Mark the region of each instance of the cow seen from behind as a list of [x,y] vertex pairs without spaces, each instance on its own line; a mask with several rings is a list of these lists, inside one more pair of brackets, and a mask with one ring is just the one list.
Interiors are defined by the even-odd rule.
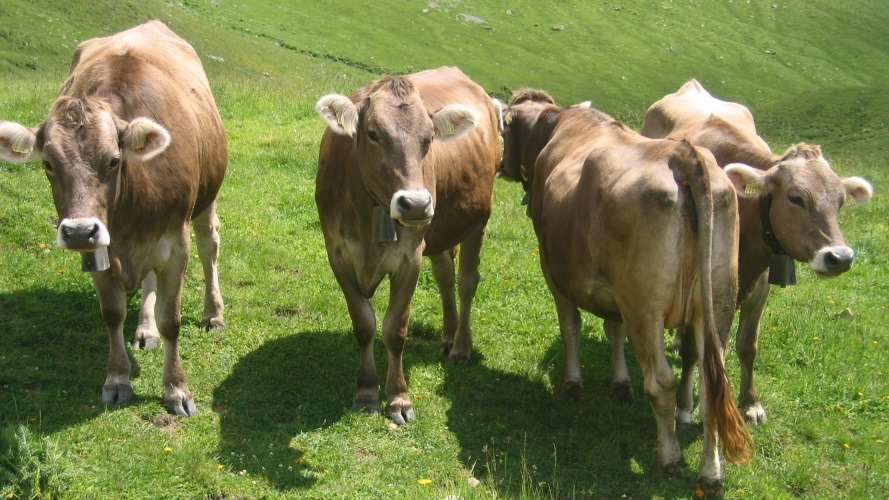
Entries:
[[202,327],[223,327],[223,307],[216,265],[219,243],[219,224],[214,205],[227,165],[227,147],[223,127],[201,63],[193,48],[159,21],[152,21],[112,36],[84,41],[76,50],[69,75],[44,121],[32,129],[12,122],[0,123],[0,158],[13,162],[42,161],[58,214],[57,246],[85,255],[108,253],[105,264],[89,268],[110,339],[110,355],[101,400],[106,403],[126,403],[131,399],[130,364],[124,341],[123,326],[127,310],[127,295],[143,289],[140,319],[134,345],[147,347],[158,345],[158,334],[164,343],[164,404],[172,414],[193,415],[197,408],[187,385],[178,346],[181,323],[180,303],[183,279],[190,252],[190,229],[193,225],[206,282]]
[[730,327],[736,298],[737,208],[734,189],[709,152],[683,141],[646,139],[604,113],[582,106],[560,109],[544,91],[525,89],[515,93],[504,118],[504,153],[500,176],[523,183],[530,198],[529,212],[539,244],[541,268],[555,302],[566,353],[565,385],[578,387],[583,383],[578,348],[582,308],[604,319],[608,338],[628,337],[644,376],[644,387],[654,411],[657,428],[657,470],[678,475],[686,465],[675,433],[676,387],[673,373],[664,353],[664,328],[692,326],[694,347],[702,365],[703,380],[700,392],[704,439],[698,484],[706,493],[722,492],[722,471],[717,442],[721,441],[727,458],[740,464],[748,459],[748,437],[743,419],[732,401],[718,336]]

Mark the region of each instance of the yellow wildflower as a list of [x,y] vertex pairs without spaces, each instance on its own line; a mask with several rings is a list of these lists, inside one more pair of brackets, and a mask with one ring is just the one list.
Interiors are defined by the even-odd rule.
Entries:
[[170,453],[174,450],[169,446],[165,446],[163,449],[163,451],[167,453]]
[[842,445],[844,449],[848,449],[847,450],[851,448],[851,446],[847,443],[843,443]]
[[419,479],[418,482],[419,485],[428,485],[433,483],[432,479],[424,478],[423,479]]

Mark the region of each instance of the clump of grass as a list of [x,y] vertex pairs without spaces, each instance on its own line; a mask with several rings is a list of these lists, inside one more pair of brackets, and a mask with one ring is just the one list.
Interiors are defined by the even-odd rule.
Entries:
[[7,498],[49,499],[59,497],[67,488],[69,476],[63,465],[63,454],[55,443],[46,437],[35,435],[25,424],[16,426],[8,426],[0,432],[0,484],[4,485],[1,493]]

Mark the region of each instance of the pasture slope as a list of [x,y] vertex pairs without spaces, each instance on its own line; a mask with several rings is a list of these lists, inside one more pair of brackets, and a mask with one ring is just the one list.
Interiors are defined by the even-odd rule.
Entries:
[[[556,395],[563,357],[552,300],[540,275],[533,232],[523,210],[519,186],[498,183],[474,312],[475,364],[451,366],[439,354],[440,309],[431,273],[424,268],[415,298],[405,366],[419,420],[392,430],[382,416],[351,413],[357,352],[343,300],[327,264],[312,195],[322,123],[311,108],[320,94],[351,91],[383,72],[402,73],[446,64],[459,66],[497,98],[524,84],[548,90],[563,104],[587,100],[638,129],[648,105],[694,76],[716,96],[748,104],[774,151],[801,140],[821,144],[841,175],[864,175],[877,189],[872,203],[840,217],[847,240],[858,252],[855,268],[839,279],[821,282],[799,264],[799,286],[774,290],[764,318],[756,373],[771,422],[752,430],[756,453],[749,466],[726,466],[727,498],[889,498],[889,313],[889,209],[883,195],[889,154],[889,12],[882,1],[613,0],[606,2],[355,1],[157,0],[4,0],[0,5],[0,119],[37,125],[65,77],[76,43],[158,18],[192,43],[203,60],[230,137],[230,168],[219,202],[223,241],[220,270],[228,328],[221,332],[199,330],[202,282],[196,258],[189,269],[184,290],[182,356],[200,414],[186,420],[167,416],[160,404],[161,351],[132,351],[134,402],[123,408],[98,403],[108,344],[89,277],[79,272],[77,258],[53,248],[54,208],[41,166],[0,164],[0,489],[3,498],[263,498],[689,498],[700,453],[700,429],[680,438],[690,469],[681,477],[655,477],[653,415],[644,396],[628,406],[607,399],[609,351],[599,320],[586,315],[582,348],[588,395],[580,402],[566,402]],[[133,298],[126,330],[131,335],[138,300]],[[643,395],[639,370],[633,360],[635,394]],[[737,386],[737,364],[730,350],[728,367]],[[373,300],[379,309],[387,298],[384,285]],[[384,349],[378,348],[378,365],[385,366]]]

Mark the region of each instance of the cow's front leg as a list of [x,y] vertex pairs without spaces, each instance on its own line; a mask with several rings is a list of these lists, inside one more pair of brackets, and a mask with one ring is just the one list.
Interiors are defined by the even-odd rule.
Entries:
[[160,343],[160,338],[155,317],[155,312],[157,281],[156,274],[151,270],[142,281],[142,289],[140,307],[139,322],[137,326],[132,344],[134,348],[139,348],[148,350],[156,348]]
[[410,304],[418,279],[421,257],[418,252],[413,262],[405,263],[400,270],[390,276],[390,295],[389,302],[383,322],[383,337],[388,353],[388,367],[386,385],[387,406],[385,410],[387,417],[397,424],[401,425],[414,419],[415,415],[408,393],[408,389],[403,370],[403,350],[407,335],[407,331],[410,315]]
[[132,391],[130,380],[131,364],[126,351],[123,330],[123,325],[126,315],[126,295],[123,286],[113,278],[110,270],[99,272],[92,272],[91,276],[99,299],[102,315],[107,328],[109,339],[109,357],[106,378],[102,391],[101,400],[106,404],[122,404],[131,401]]
[[172,246],[171,254],[162,271],[157,273],[158,287],[156,310],[156,318],[160,334],[164,344],[163,384],[165,391],[164,403],[169,412],[173,414],[189,416],[194,415],[197,410],[193,397],[187,385],[184,371],[178,349],[181,324],[181,290],[189,252],[189,235],[186,228],[183,238]]
[[358,386],[353,402],[353,410],[371,413],[378,413],[380,408],[379,387],[379,378],[376,370],[374,356],[374,343],[376,335],[376,318],[370,301],[360,291],[355,273],[338,252],[328,250],[328,256],[331,268],[345,298],[353,327],[353,332],[359,348],[359,365]]
[[760,320],[769,294],[770,288],[766,280],[766,274],[762,275],[751,294],[742,302],[736,339],[736,350],[740,363],[741,373],[738,403],[742,413],[749,423],[756,424],[767,422],[767,415],[760,401],[754,378],[754,363],[757,352],[758,338],[760,326]]
[[451,360],[458,360],[467,362],[471,361],[472,340],[471,329],[471,309],[480,279],[479,269],[481,248],[485,232],[483,226],[464,240],[460,245],[458,274],[457,279],[458,294],[460,302],[459,318],[453,346],[450,355]]
[[579,400],[583,392],[583,377],[579,354],[579,341],[581,326],[581,317],[578,308],[562,295],[551,279],[546,261],[541,254],[541,267],[546,281],[554,300],[558,318],[560,332],[563,340],[565,351],[565,363],[563,373],[561,393],[566,397]]
[[625,355],[626,333],[622,322],[611,320],[603,320],[603,328],[609,340],[612,355],[611,374],[610,396],[614,401],[623,402],[633,402],[634,396],[630,376],[626,362]]
[[216,214],[215,203],[196,216],[192,222],[195,234],[199,257],[201,261],[205,282],[204,309],[201,323],[201,327],[205,329],[222,329],[225,325],[223,318],[224,306],[220,291],[217,264],[220,243],[221,239],[219,234],[220,222]]

